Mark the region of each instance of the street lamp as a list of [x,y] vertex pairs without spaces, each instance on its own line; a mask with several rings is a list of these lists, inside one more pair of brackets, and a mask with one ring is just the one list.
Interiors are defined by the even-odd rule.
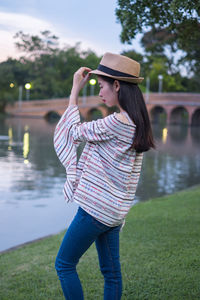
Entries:
[[21,107],[22,98],[23,88],[21,84],[19,87],[18,103],[19,107]]
[[14,86],[14,83],[10,83],[10,88],[14,88],[15,84]]
[[30,83],[26,83],[25,85],[26,93],[26,100],[28,101],[30,97],[30,91],[31,87],[32,87]]
[[149,97],[150,85],[150,79],[151,78],[147,77],[146,82],[146,103],[150,102],[149,101]]
[[163,79],[163,75],[158,75],[159,82],[159,86],[158,91],[160,94],[162,91],[162,87]]
[[95,79],[91,79],[89,80],[90,88],[90,95],[93,96],[94,94],[94,87],[96,84],[96,80]]
[[15,86],[15,85],[12,81],[9,85],[9,86],[12,90]]

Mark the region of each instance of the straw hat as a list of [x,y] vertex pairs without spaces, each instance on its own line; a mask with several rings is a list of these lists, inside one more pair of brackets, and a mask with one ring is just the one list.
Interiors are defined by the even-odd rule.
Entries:
[[144,78],[143,77],[139,77],[140,69],[140,64],[134,60],[131,59],[125,56],[109,53],[105,53],[101,60],[99,65],[97,69],[90,72],[88,73],[92,74],[101,75],[109,77],[116,79],[133,83],[140,83],[142,82]]

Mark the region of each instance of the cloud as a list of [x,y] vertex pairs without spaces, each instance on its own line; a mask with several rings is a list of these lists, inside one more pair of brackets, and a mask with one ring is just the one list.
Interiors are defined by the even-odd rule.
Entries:
[[[113,38],[109,40],[105,39],[105,35],[98,31],[97,31],[95,35],[92,31],[90,35],[82,34],[88,31],[84,27],[83,30],[73,28],[74,23],[69,23],[66,27],[66,24],[60,24],[57,22],[53,22],[33,16],[28,13],[16,13],[1,11],[0,14],[0,36],[1,40],[0,47],[0,62],[7,60],[8,57],[18,58],[22,55],[17,50],[14,45],[15,41],[14,36],[20,30],[28,34],[33,34],[38,35],[42,31],[46,30],[50,30],[54,34],[59,37],[60,46],[68,45],[73,46],[78,42],[80,42],[80,50],[86,50],[90,49],[96,52],[99,56],[108,51],[112,52],[119,53],[123,50],[129,50],[133,47],[129,45],[122,45],[119,43],[117,38],[113,34]],[[138,47],[139,43],[134,43],[134,48],[140,51],[141,47]]]
[[15,49],[13,36],[14,37],[15,33],[21,30],[25,33],[33,34],[37,34],[41,31],[43,30],[47,30],[47,29],[53,32],[54,29],[52,25],[48,22],[28,15],[16,13],[0,12],[0,35],[1,39],[0,52],[0,61],[4,61],[5,60],[9,57],[16,57],[16,58],[20,56],[16,49]]
[[[83,41],[79,40],[77,35],[73,38],[73,33],[66,30],[61,32],[61,31],[49,22],[26,14],[4,12],[0,12],[0,36],[1,40],[0,51],[0,61],[5,61],[9,57],[19,58],[20,54],[15,47],[14,42],[15,44],[14,36],[17,32],[21,30],[25,33],[32,34],[38,34],[44,30],[50,30],[54,34],[60,38],[60,42],[61,46],[67,45],[74,46],[77,42],[81,42],[80,49],[87,49],[89,48],[94,50],[96,47],[97,53],[101,53],[105,52],[91,41]],[[71,37],[66,39],[66,36]]]

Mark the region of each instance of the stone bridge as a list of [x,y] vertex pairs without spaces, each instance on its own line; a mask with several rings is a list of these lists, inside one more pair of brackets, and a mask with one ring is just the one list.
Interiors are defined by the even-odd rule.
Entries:
[[[191,125],[200,125],[200,94],[190,93],[152,93],[148,94],[144,94],[144,97],[150,117],[152,122],[156,122],[160,119],[166,120],[167,125],[168,123],[176,124],[181,123]],[[56,114],[61,116],[67,107],[69,99],[67,98],[60,99],[40,100],[17,102],[13,105],[8,105],[6,108],[6,112],[17,117],[48,117]],[[93,112],[97,111],[103,118],[111,112],[101,100],[98,96],[90,96],[86,98],[79,98],[78,103],[82,119],[91,120]]]

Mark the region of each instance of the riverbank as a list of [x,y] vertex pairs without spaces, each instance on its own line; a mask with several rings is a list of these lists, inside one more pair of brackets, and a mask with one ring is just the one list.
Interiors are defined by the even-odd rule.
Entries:
[[[127,218],[125,226],[121,234],[121,261],[124,285],[123,300],[144,299],[200,299],[200,293],[200,242],[200,186],[171,195],[150,200],[144,203],[139,203],[133,207]],[[58,300],[63,298],[59,282],[54,267],[55,258],[64,233],[58,234],[0,255],[0,300],[24,300],[35,299],[39,300],[54,299]],[[103,289],[103,280],[98,268],[96,249],[93,245],[81,259],[78,267],[78,271],[83,285],[86,300],[102,299]]]

